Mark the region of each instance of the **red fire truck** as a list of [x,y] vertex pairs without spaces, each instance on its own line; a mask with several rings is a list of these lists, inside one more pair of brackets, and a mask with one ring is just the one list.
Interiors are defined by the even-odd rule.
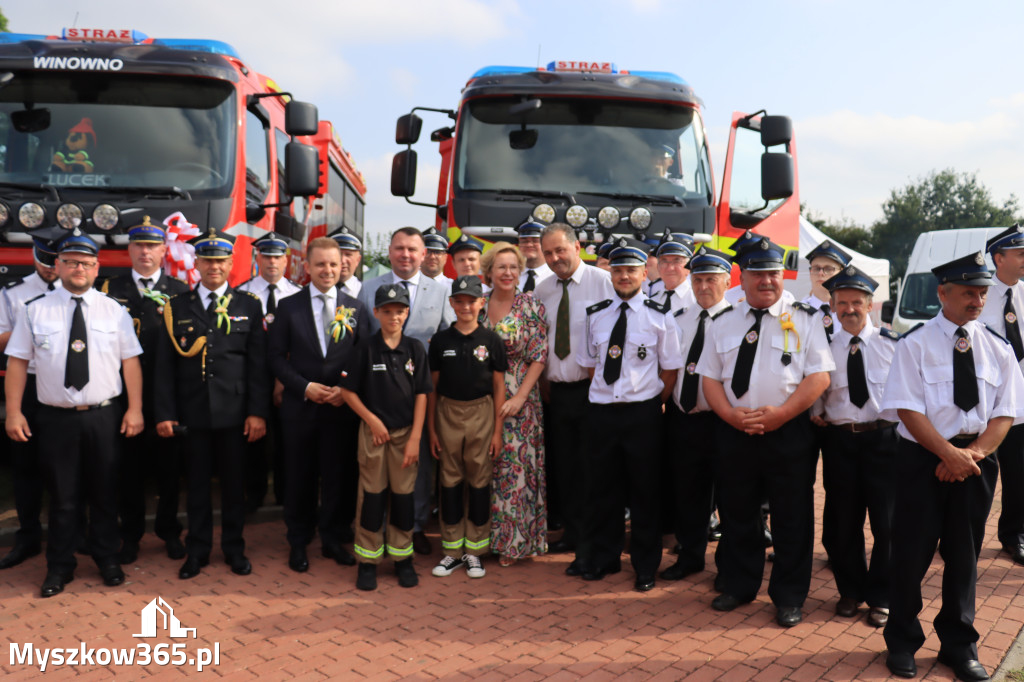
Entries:
[[270,79],[250,69],[231,46],[215,40],[154,39],[132,30],[66,29],[58,36],[0,33],[0,282],[32,270],[30,228],[56,225],[84,230],[102,243],[101,262],[106,272],[129,266],[126,231],[149,216],[154,225],[179,212],[198,230],[221,229],[237,236],[233,285],[252,275],[251,242],[270,228],[290,239],[293,250],[291,278],[303,278],[299,264],[308,239],[345,225],[362,234],[365,183],[328,122],[319,121],[315,105],[294,100]]
[[451,239],[463,232],[488,240],[516,238],[515,227],[528,220],[565,222],[577,229],[592,255],[594,245],[619,234],[654,240],[666,230],[710,234],[714,247],[727,249],[747,228],[768,236],[787,249],[787,264],[795,269],[799,236],[799,200],[796,181],[795,142],[788,117],[737,113],[733,115],[722,189],[717,198],[699,98],[685,81],[672,73],[622,70],[607,62],[555,61],[542,68],[491,66],[476,71],[464,87],[458,111],[417,107],[397,121],[396,142],[407,147],[394,157],[391,193],[409,199],[415,192],[417,153],[411,147],[419,138],[422,121],[416,111],[445,113],[454,123],[431,132],[431,140],[440,144],[441,168],[436,204],[423,204],[435,209],[437,228],[448,228]]

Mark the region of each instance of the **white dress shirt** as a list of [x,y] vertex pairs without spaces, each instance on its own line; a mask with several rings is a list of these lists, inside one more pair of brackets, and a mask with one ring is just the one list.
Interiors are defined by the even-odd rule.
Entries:
[[[690,368],[685,365],[698,328],[700,314],[704,309],[695,303],[689,306],[681,308],[670,314],[676,322],[679,332],[681,357],[685,366],[679,372],[673,392],[673,399],[677,407],[682,411],[681,400],[681,393],[684,379]],[[704,324],[705,333],[702,354],[710,352],[708,343],[711,327],[718,316],[726,311],[731,309],[731,305],[723,299],[707,309],[708,315]],[[698,384],[696,407],[689,414],[711,410],[704,396],[703,386]]]
[[[897,409],[905,409],[923,414],[943,438],[980,433],[994,417],[1010,416],[1015,424],[1024,422],[1024,379],[1009,344],[975,320],[964,325],[971,343],[977,378],[979,403],[967,413],[953,403],[953,360],[956,326],[941,313],[906,335],[898,343],[882,401],[882,419],[898,421]],[[896,431],[903,437],[917,442],[901,422]]]
[[[162,270],[158,268],[152,275],[144,276],[133,269],[131,273],[132,278],[140,294],[147,288],[153,290],[156,285],[159,281],[162,275]],[[145,286],[142,281],[144,278],[150,280],[149,287]]]
[[343,292],[354,298],[358,298],[362,287],[362,281],[353,276],[343,283],[338,283]]
[[331,316],[327,323],[333,321],[333,312],[337,307],[337,289],[333,287],[329,288],[327,292],[322,292],[311,284],[310,289],[311,307],[316,330],[319,332],[319,342],[322,353],[326,358],[327,350],[327,340],[323,315],[324,302],[321,296],[327,296],[327,301],[328,311]]
[[[660,304],[664,304],[667,298],[670,306],[669,314],[674,315],[683,309],[694,307],[698,307],[690,283],[689,278],[674,289],[670,290],[666,289],[663,285],[658,287],[654,294],[648,297]],[[671,290],[672,295],[668,296]]]
[[197,284],[196,289],[199,299],[203,302],[204,307],[208,307],[210,302],[209,295],[210,293],[214,293],[218,299],[225,295],[228,285],[225,281],[217,290],[213,291],[209,290],[201,283]]
[[555,352],[557,335],[556,329],[557,313],[563,292],[563,286],[560,279],[553,275],[541,281],[534,290],[534,297],[544,304],[546,319],[548,323],[548,361],[545,367],[545,376],[551,382],[575,382],[589,379],[587,370],[577,362],[578,351],[584,346],[586,330],[586,307],[601,300],[618,298],[611,283],[610,273],[581,262],[570,277],[567,288],[569,299],[570,343],[569,354],[563,359],[559,359]]
[[540,266],[533,268],[525,267],[522,272],[519,279],[519,290],[523,292],[530,270],[535,273],[534,291],[542,280],[553,275],[553,273],[546,263],[542,263]]
[[[264,316],[267,314],[267,304],[269,296],[269,289],[270,283],[261,276],[257,276],[239,285],[237,290],[250,292],[258,296],[261,302]],[[295,284],[286,278],[282,277],[276,284],[275,302],[279,304],[281,300],[300,291],[302,288]]]
[[834,424],[863,423],[876,421],[880,418],[881,404],[892,361],[896,350],[897,340],[885,335],[873,326],[869,317],[859,335],[860,341],[858,352],[862,354],[868,391],[868,401],[860,408],[851,402],[849,392],[848,363],[851,343],[853,336],[840,325],[836,329],[830,345],[836,368],[830,374],[830,384],[813,411],[821,415],[825,421]]
[[393,283],[403,287],[403,282],[408,283],[407,289],[409,294],[410,309],[414,303],[420,281],[421,274],[418,270],[413,276],[406,280],[399,277],[396,273],[392,272],[393,278]]
[[[48,284],[34,271],[22,279],[20,283],[13,284],[3,289],[3,300],[0,306],[0,334],[12,332],[17,322],[23,319],[26,302],[51,291]],[[28,365],[28,373],[35,374],[35,362],[33,358]],[[53,283],[54,289],[63,288],[60,279],[56,279]]]
[[[839,326],[838,322],[831,312],[831,306],[829,301],[823,301],[812,293],[800,301],[821,311],[822,318],[822,322],[827,332],[833,334],[838,330]],[[830,311],[827,316],[820,308],[824,305],[829,305]]]
[[[1006,292],[1011,290],[1014,309],[1016,313],[1018,327],[1024,337],[1024,282],[1019,281],[1011,286],[1006,285],[997,277],[993,277],[994,284],[989,287],[985,306],[978,321],[987,325],[1007,339],[1006,327],[1007,322],[1004,318],[1004,311],[1006,303]],[[1019,364],[1024,371],[1024,359]]]
[[15,326],[6,350],[8,355],[30,361],[35,360],[39,403],[56,407],[68,408],[85,405],[95,405],[117,397],[122,391],[120,371],[124,359],[140,355],[142,350],[127,310],[113,299],[92,288],[80,295],[87,336],[85,340],[89,367],[89,380],[82,390],[64,387],[70,331],[76,305],[67,289],[57,289],[48,295],[37,299],[25,306],[23,319]]

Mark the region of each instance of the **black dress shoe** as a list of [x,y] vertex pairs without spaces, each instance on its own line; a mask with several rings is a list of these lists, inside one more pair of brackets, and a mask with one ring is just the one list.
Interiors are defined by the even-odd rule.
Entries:
[[549,516],[548,523],[548,530],[552,532],[562,530],[564,526],[562,522],[558,520],[553,519]]
[[777,612],[776,620],[779,625],[787,628],[792,627],[798,624],[802,621],[802,612],[800,607],[794,606],[789,606],[785,607],[778,607]]
[[583,580],[590,581],[596,581],[601,580],[608,575],[619,573],[621,570],[621,562],[616,562],[598,568],[586,569],[582,575]]
[[841,597],[836,605],[835,611],[838,616],[850,618],[856,615],[859,607],[859,602],[850,597]]
[[582,576],[585,572],[582,566],[578,560],[573,560],[566,568],[564,573],[568,576],[575,577]]
[[128,565],[133,563],[138,559],[139,545],[137,542],[124,541],[118,554],[118,560],[121,565]]
[[635,591],[642,592],[646,592],[655,588],[655,579],[653,575],[638,575],[635,581],[634,586]]
[[912,653],[902,653],[889,651],[886,660],[886,666],[893,675],[904,678],[912,678],[916,676],[917,672],[917,667]]
[[368,591],[377,590],[377,566],[374,564],[360,563],[358,567],[356,585],[357,589]]
[[957,679],[967,682],[979,682],[990,679],[987,672],[980,662],[974,659],[966,659],[958,661],[953,658],[941,650],[938,655],[938,661],[952,669]]
[[883,628],[887,624],[889,615],[889,609],[884,607],[870,607],[867,618],[867,622],[874,627],[879,628]]
[[432,553],[432,546],[430,540],[428,539],[423,531],[417,531],[413,533],[413,549],[415,553],[423,555],[428,555]]
[[66,584],[73,581],[73,573],[62,574],[57,572],[48,572],[41,587],[41,596],[44,598],[52,597],[62,592]]
[[185,547],[179,537],[173,537],[165,541],[166,551],[168,558],[175,560],[185,557],[186,553]]
[[727,593],[723,593],[718,596],[712,601],[711,605],[714,610],[724,612],[729,612],[742,605],[750,602],[752,600],[744,600]]
[[662,579],[670,581],[676,581],[697,573],[703,571],[703,566],[697,566],[685,563],[681,561],[676,561],[678,562],[663,571],[659,575]]
[[41,546],[38,544],[24,545],[26,544],[15,544],[13,548],[4,556],[0,560],[0,569],[7,569],[18,565],[28,559],[41,553]]
[[110,564],[100,568],[99,571],[105,585],[111,587],[121,585],[125,580],[125,574],[119,564]]
[[196,576],[200,573],[202,567],[208,565],[208,559],[201,559],[195,556],[189,555],[182,566],[179,571],[179,579],[190,579]]
[[716,517],[712,515],[708,527],[708,533],[707,537],[709,542],[715,542],[721,539],[721,535],[720,522]]
[[348,566],[355,565],[356,561],[353,555],[339,543],[325,543],[322,547],[322,555],[326,558],[334,559],[339,565]]
[[242,554],[238,554],[236,555],[226,556],[225,561],[230,567],[231,571],[237,575],[249,575],[252,571],[252,566],[249,560]]
[[573,552],[576,546],[562,539],[548,545],[548,553],[566,553]]
[[1003,545],[1004,551],[1008,553],[1013,562],[1019,564],[1024,565],[1024,545],[1019,544],[1015,546],[1009,545]]
[[300,546],[295,546],[291,548],[288,561],[289,568],[296,572],[307,572],[309,565],[306,549]]

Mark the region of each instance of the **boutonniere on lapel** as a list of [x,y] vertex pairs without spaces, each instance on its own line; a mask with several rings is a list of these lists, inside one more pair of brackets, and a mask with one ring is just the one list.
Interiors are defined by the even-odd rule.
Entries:
[[231,320],[228,314],[228,307],[232,298],[232,293],[218,298],[215,313],[217,317],[217,329],[221,328],[223,322],[225,325],[225,333],[230,335],[231,324]]
[[796,330],[795,325],[792,321],[790,313],[782,313],[780,316],[780,325],[784,333],[784,351],[781,360],[784,365],[790,365],[792,358],[792,354],[789,348],[789,338],[791,331],[796,337],[796,351],[799,352],[800,348],[800,341],[799,334]]
[[510,322],[502,321],[495,326],[495,331],[503,336],[511,336],[515,332],[516,326],[515,322]]
[[162,292],[146,288],[142,290],[142,297],[153,301],[157,306],[157,312],[162,315],[163,311],[163,307],[168,303],[170,297]]
[[357,323],[355,316],[355,308],[348,308],[342,306],[337,308],[335,316],[329,328],[330,334],[335,344],[345,337],[346,333],[354,333],[354,328]]

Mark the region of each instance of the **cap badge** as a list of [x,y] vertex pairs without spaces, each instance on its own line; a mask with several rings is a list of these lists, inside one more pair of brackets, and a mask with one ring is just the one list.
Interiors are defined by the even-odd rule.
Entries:
[[849,276],[854,276],[855,272],[854,268],[850,265],[846,270],[846,275]]
[[768,242],[765,238],[760,241],[760,248],[763,250],[768,250],[769,246]]
[[619,247],[624,247],[628,246],[628,242],[625,238],[621,238],[619,241]]
[[979,251],[975,255],[974,260],[977,265],[984,265],[984,257],[983,253]]
[[392,289],[389,289],[387,294],[389,298],[394,298],[398,295],[397,294],[394,288],[390,288]]
[[460,289],[464,289],[467,288],[467,281],[463,280],[462,282],[461,280],[459,287]]
[[461,243],[462,242],[464,242],[468,241],[468,237],[466,235],[462,235],[460,238]]
[[608,356],[613,359],[617,359],[621,356],[622,352],[621,348],[617,345],[612,345],[608,350]]

